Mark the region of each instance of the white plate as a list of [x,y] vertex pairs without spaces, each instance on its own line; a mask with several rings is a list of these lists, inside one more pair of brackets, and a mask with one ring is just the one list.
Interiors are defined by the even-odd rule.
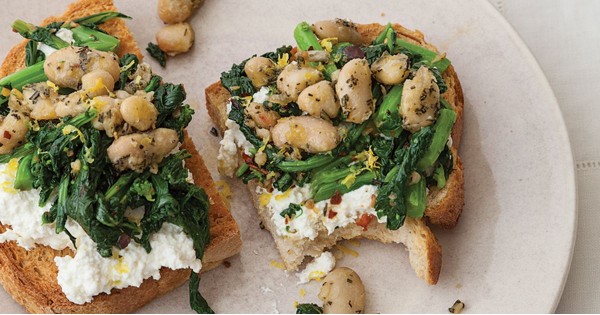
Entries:
[[[166,70],[157,69],[168,81],[186,83],[189,102],[198,109],[190,132],[214,172],[219,140],[209,135],[211,125],[204,108],[203,88],[219,78],[220,72],[251,55],[272,50],[283,44],[293,44],[293,28],[300,20],[312,21],[336,17],[345,17],[362,23],[391,21],[422,30],[430,41],[446,52],[456,68],[463,86],[465,98],[465,132],[460,153],[465,163],[466,204],[458,227],[450,231],[435,230],[444,252],[442,273],[437,286],[428,286],[413,274],[402,246],[363,241],[357,249],[359,257],[346,256],[337,266],[351,266],[360,274],[367,287],[368,312],[445,312],[457,298],[467,303],[466,312],[521,313],[553,312],[558,303],[569,268],[576,226],[575,187],[570,146],[563,120],[553,93],[535,60],[511,27],[486,1],[327,1],[308,0],[303,2],[208,0],[192,19],[196,32],[196,45],[191,53],[171,59]],[[295,277],[271,266],[270,262],[279,258],[269,233],[260,229],[254,210],[249,205],[249,195],[241,185],[230,182],[235,193],[232,210],[240,226],[244,245],[241,255],[230,259],[231,268],[220,267],[202,277],[201,288],[216,312],[293,312],[293,302],[317,301],[319,283],[297,286]],[[35,23],[50,13],[61,13],[67,0],[49,2],[12,0],[6,2],[0,16],[3,25],[0,52],[6,52],[17,40],[17,36],[6,37],[10,30],[8,22],[19,16]],[[120,1],[117,6],[136,19],[128,23],[143,47],[161,26],[154,5],[147,6],[145,1]],[[144,307],[141,311],[150,313],[189,312],[186,285]],[[23,312],[1,289],[0,302],[2,312]],[[305,298],[298,294],[302,287],[307,291]]]

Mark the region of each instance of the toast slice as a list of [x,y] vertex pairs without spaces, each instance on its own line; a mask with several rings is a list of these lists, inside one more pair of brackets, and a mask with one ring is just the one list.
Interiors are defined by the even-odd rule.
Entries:
[[[331,247],[341,240],[362,237],[386,243],[402,243],[407,247],[411,265],[419,277],[423,279],[429,284],[437,284],[442,262],[442,250],[435,237],[423,220],[407,218],[403,227],[395,231],[388,230],[385,225],[373,220],[365,231],[355,224],[336,229],[331,235],[322,230],[313,241],[307,239],[295,240],[277,235],[275,225],[271,219],[272,214],[260,204],[257,190],[258,182],[250,182],[248,186],[259,216],[266,228],[271,231],[274,239],[285,265],[288,270],[296,270],[307,256],[317,257],[325,250]],[[451,150],[454,160],[454,169],[443,189],[432,188],[428,196],[425,216],[430,223],[446,228],[452,228],[457,224],[464,204],[464,187],[463,166],[457,151],[461,139],[464,101],[461,86],[454,69],[451,65],[443,75],[449,88],[443,95],[457,114],[457,119],[452,131],[453,145]],[[227,119],[227,104],[231,96],[228,90],[222,86],[220,82],[216,82],[205,89],[207,110],[214,123],[223,133],[226,128],[225,123]],[[417,31],[411,31],[397,24],[393,27],[403,39],[423,46],[437,52],[435,47],[425,42],[423,34]],[[378,24],[356,24],[364,42],[371,42],[386,27]]]
[[[57,281],[57,268],[53,257],[73,254],[70,249],[58,251],[45,246],[40,246],[28,251],[20,247],[14,242],[0,243],[0,282],[11,296],[28,311],[34,313],[131,313],[159,296],[164,294],[185,283],[190,275],[190,269],[173,270],[166,268],[161,269],[161,280],[146,279],[140,287],[129,287],[119,290],[115,289],[109,294],[99,294],[92,302],[80,305],[70,302],[63,293]],[[240,232],[236,223],[225,204],[202,158],[186,133],[182,147],[193,155],[186,161],[186,165],[194,177],[195,184],[205,189],[210,201],[209,219],[211,240],[204,253],[202,272],[215,268],[225,259],[239,253],[241,246]],[[50,17],[42,23],[44,25],[57,20],[69,20],[104,11],[117,11],[111,0],[81,0],[70,5],[65,13],[59,17]],[[101,27],[107,32],[121,39],[118,55],[129,53],[137,55],[141,61],[142,55],[135,40],[123,21],[118,18],[107,22]],[[25,41],[10,51],[0,69],[0,78],[24,67]],[[0,232],[4,232],[8,227],[0,224]]]

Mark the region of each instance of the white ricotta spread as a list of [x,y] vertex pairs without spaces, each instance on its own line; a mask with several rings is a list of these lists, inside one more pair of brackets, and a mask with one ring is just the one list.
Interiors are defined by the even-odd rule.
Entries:
[[[74,42],[73,36],[73,32],[72,31],[67,29],[62,28],[57,31],[55,35],[70,44]],[[56,51],[56,49],[40,42],[37,48],[44,53],[47,57],[51,54]]]
[[[223,138],[220,142],[220,145],[218,157],[218,165],[220,173],[227,176],[233,177],[234,174],[238,166],[238,149],[243,149],[244,153],[248,155],[252,155],[251,151],[254,147],[246,138],[240,130],[240,126],[234,121],[230,119],[226,119],[226,129],[224,133]],[[227,115],[231,110],[231,102],[228,102],[227,107]]]
[[298,284],[308,283],[311,280],[317,280],[321,279],[327,275],[335,266],[336,261],[334,256],[329,252],[323,252],[320,256],[316,258],[307,265],[305,269],[297,274],[299,280]]
[[[334,211],[336,214],[329,218],[329,216],[323,217],[322,223],[326,227],[329,234],[333,233],[336,228],[346,226],[349,224],[354,223],[364,214],[372,215],[377,219],[377,214],[374,208],[374,198],[377,194],[378,189],[377,186],[371,185],[365,185],[355,190],[342,195],[342,203],[335,205],[331,204],[330,199],[318,202],[316,205],[319,209],[330,209],[327,211]],[[380,223],[386,222],[386,216],[378,219]]]
[[160,268],[165,267],[175,270],[179,269],[190,268],[199,273],[202,266],[201,261],[196,258],[192,240],[183,231],[180,227],[169,223],[164,223],[161,229],[150,237],[150,243],[153,250],[148,254],[143,247],[132,241],[125,249],[121,250],[114,257],[104,258],[97,252],[96,245],[87,235],[77,237],[77,250],[75,256],[56,257],[55,261],[59,269],[58,276],[58,282],[68,299],[77,304],[81,304],[92,301],[93,296],[103,293],[109,293],[114,288],[120,289],[130,286],[139,286],[146,278],[160,279]]
[[18,245],[28,250],[33,248],[38,244],[45,245],[57,250],[61,250],[72,245],[66,233],[56,234],[54,224],[42,225],[41,220],[42,215],[50,209],[51,205],[48,204],[43,207],[38,207],[39,195],[39,190],[22,191],[18,191],[13,188],[15,178],[18,165],[18,161],[14,159],[6,164],[0,164],[0,222],[5,225],[10,225],[11,229],[0,235],[0,243],[8,241],[16,241]]
[[[91,301],[96,294],[109,293],[114,288],[124,288],[130,286],[138,286],[146,279],[152,277],[156,279],[160,278],[159,268],[183,269],[190,268],[197,272],[202,268],[201,261],[196,258],[192,239],[183,232],[181,228],[166,222],[159,231],[150,237],[152,251],[148,254],[142,246],[132,241],[126,248],[115,253],[114,257],[104,258],[99,255],[96,249],[96,245],[92,240],[75,221],[68,219],[66,226],[77,240],[77,250],[74,249],[66,233],[56,234],[54,224],[42,225],[40,216],[50,208],[49,204],[43,207],[38,206],[39,190],[18,191],[13,188],[18,163],[14,160],[9,163],[0,165],[0,222],[6,225],[10,225],[11,229],[0,235],[0,242],[16,241],[18,245],[28,250],[40,244],[59,250],[69,247],[74,250],[75,256],[56,257],[55,261],[58,267],[58,282],[68,299],[74,303],[81,304]],[[143,217],[143,209],[128,210],[128,217]]]
[[[294,187],[285,192],[275,189],[270,193],[261,187],[257,188],[261,204],[270,212],[271,218],[276,227],[278,235],[296,239],[308,238],[312,240],[316,238],[320,230],[325,229],[329,235],[337,228],[353,224],[364,214],[373,215],[379,223],[386,223],[386,217],[377,218],[373,200],[378,190],[377,186],[371,185],[365,185],[355,190],[342,195],[342,199],[339,204],[333,205],[330,200],[321,201],[308,208],[306,202],[311,198],[310,183],[300,187]],[[291,203],[301,205],[302,213],[290,218],[284,218],[279,213],[288,208]],[[331,210],[335,213],[330,215]]]

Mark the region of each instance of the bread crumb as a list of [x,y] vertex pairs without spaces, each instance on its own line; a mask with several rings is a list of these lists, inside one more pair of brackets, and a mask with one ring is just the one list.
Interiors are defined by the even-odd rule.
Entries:
[[231,267],[231,263],[229,261],[225,260],[223,263],[223,264],[225,268],[229,268]]
[[263,294],[275,292],[272,289],[266,286],[261,286],[260,288]]
[[383,12],[381,12],[380,16],[383,17],[385,16],[385,13]]
[[462,284],[461,283],[457,283],[455,286],[455,288],[459,289],[462,288]]

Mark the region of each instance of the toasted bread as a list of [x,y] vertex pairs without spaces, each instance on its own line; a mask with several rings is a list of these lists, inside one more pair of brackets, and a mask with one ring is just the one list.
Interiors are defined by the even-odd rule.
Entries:
[[[140,287],[129,287],[119,290],[115,289],[109,294],[101,294],[95,297],[93,301],[82,305],[74,304],[67,299],[57,282],[57,267],[54,261],[54,257],[74,254],[70,249],[58,251],[45,246],[40,246],[28,251],[20,247],[14,242],[0,243],[0,282],[11,296],[28,311],[34,313],[130,313],[162,295],[185,283],[190,274],[190,269],[173,270],[166,268],[160,269],[161,280],[146,279]],[[193,156],[186,161],[187,167],[193,175],[195,184],[205,189],[210,201],[209,219],[210,223],[210,242],[205,250],[202,273],[217,266],[225,259],[238,253],[242,247],[238,227],[226,206],[193,142],[186,133],[182,148],[188,150]],[[63,16],[47,18],[42,25],[58,20],[69,20],[104,11],[117,11],[111,0],[81,0],[69,6]],[[136,54],[141,60],[142,56],[135,40],[123,21],[115,18],[101,26],[105,31],[121,39],[118,55],[129,53]],[[0,69],[0,78],[24,67],[25,41],[10,51]],[[0,234],[10,227],[0,225]]]
[[[388,230],[385,225],[372,221],[366,231],[356,225],[349,225],[345,227],[336,229],[333,233],[328,235],[326,231],[321,231],[317,237],[311,241],[307,239],[295,240],[277,235],[275,226],[270,217],[270,213],[265,207],[261,207],[256,189],[258,183],[252,181],[248,186],[254,201],[255,207],[264,225],[272,234],[285,265],[288,270],[296,270],[307,256],[316,257],[326,249],[333,246],[338,240],[360,237],[377,240],[386,243],[403,243],[408,249],[410,262],[417,275],[428,283],[433,284],[437,283],[442,263],[442,255],[441,248],[432,232],[426,224],[425,220],[407,219],[403,227],[395,231]],[[456,225],[463,209],[464,201],[464,183],[462,162],[456,151],[461,141],[464,100],[460,83],[454,69],[451,65],[443,75],[449,89],[442,95],[457,114],[457,119],[452,131],[453,145],[451,150],[454,160],[454,169],[448,178],[446,186],[442,189],[432,188],[427,199],[426,220],[433,224],[446,228],[451,228]],[[226,129],[225,124],[227,117],[227,104],[231,96],[229,92],[218,81],[205,89],[207,111],[215,124],[222,132]],[[437,52],[435,47],[425,42],[423,34],[417,31],[411,31],[397,24],[393,26],[401,38]],[[357,24],[358,30],[363,37],[363,41],[370,42],[386,27],[378,24]]]

